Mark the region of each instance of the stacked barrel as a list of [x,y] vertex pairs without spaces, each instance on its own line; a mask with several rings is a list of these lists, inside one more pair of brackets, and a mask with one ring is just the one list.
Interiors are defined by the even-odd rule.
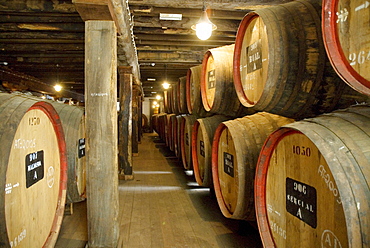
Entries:
[[[370,57],[368,24],[369,16],[366,3],[344,0],[324,0],[322,9],[320,1],[308,0],[297,0],[292,2],[259,9],[248,13],[240,23],[235,44],[211,49],[205,53],[202,64],[189,68],[186,79],[182,78],[166,93],[168,97],[165,115],[175,114],[178,122],[176,131],[181,140],[174,142],[180,146],[182,164],[186,170],[193,170],[196,182],[202,187],[208,187],[214,190],[219,207],[225,217],[256,222],[265,247],[368,247],[370,234],[369,224],[370,204],[370,112],[369,99],[370,91],[368,63]],[[186,97],[184,97],[182,84],[185,80]],[[360,37],[350,35],[352,31],[357,34],[357,27]]]
[[0,179],[4,194],[0,194],[0,216],[1,222],[0,243],[2,247],[53,247],[57,239],[64,213],[64,207],[65,203],[77,202],[85,199],[84,194],[85,190],[84,133],[84,112],[82,108],[43,100],[23,95],[0,93],[0,114],[2,122],[0,128],[1,152]]

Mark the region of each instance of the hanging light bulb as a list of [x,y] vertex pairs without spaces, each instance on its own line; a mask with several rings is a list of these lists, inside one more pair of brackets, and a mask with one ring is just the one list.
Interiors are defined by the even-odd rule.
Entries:
[[165,81],[162,85],[164,89],[169,89],[170,84],[166,82]]
[[58,84],[57,83],[54,87],[55,91],[60,92],[62,90],[62,86]]
[[203,11],[201,16],[197,23],[191,27],[192,29],[196,31],[196,33],[197,37],[201,40],[206,40],[212,35],[212,31],[216,30],[217,28],[217,26],[210,21],[207,14],[205,6],[203,2],[203,7],[202,11]]

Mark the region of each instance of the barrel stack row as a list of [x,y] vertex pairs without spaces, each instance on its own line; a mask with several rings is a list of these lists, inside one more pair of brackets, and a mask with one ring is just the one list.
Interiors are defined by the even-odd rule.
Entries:
[[[370,194],[370,113],[368,84],[366,80],[352,84],[341,74],[333,59],[322,33],[321,24],[328,22],[327,18],[336,18],[330,25],[341,26],[346,19],[339,14],[326,16],[327,12],[339,6],[325,2],[325,9],[321,8],[319,1],[296,0],[292,2],[261,9],[248,13],[240,23],[235,44],[212,49],[206,52],[202,65],[189,68],[186,80],[186,97],[180,94],[178,86],[167,91],[166,112],[154,117],[155,129],[163,140],[180,137],[178,146],[185,169],[192,169],[196,180],[200,186],[214,188],[219,207],[225,217],[257,222],[264,247],[368,247],[370,240],[369,218]],[[363,66],[367,57],[357,68],[356,73],[362,73],[365,79],[367,71]],[[168,115],[173,115],[180,124],[174,125],[166,121]],[[354,4],[341,0],[343,8],[353,9]],[[178,107],[183,105],[186,101],[187,109]],[[321,20],[321,11],[326,19]]]
[[85,186],[85,149],[84,110],[80,107],[46,101],[23,95],[0,93],[0,116],[1,120],[0,133],[1,148],[0,153],[0,181],[3,188],[0,197],[0,247],[53,247],[57,239],[64,213],[64,203],[70,203],[84,200]]

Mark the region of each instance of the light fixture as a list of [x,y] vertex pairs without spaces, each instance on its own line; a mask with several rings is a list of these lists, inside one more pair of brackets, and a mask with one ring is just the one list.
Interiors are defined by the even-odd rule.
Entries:
[[196,33],[197,37],[201,40],[206,40],[211,36],[212,32],[213,31],[217,29],[217,26],[210,21],[207,14],[205,5],[203,0],[203,5],[202,14],[200,18],[196,24],[191,27],[192,29],[196,31]]
[[162,97],[160,95],[156,95],[156,98],[158,101],[161,100]]
[[165,81],[162,85],[164,89],[169,89],[170,85],[170,84],[166,82]]
[[169,89],[170,85],[167,81],[167,64],[165,64],[165,80],[163,84],[162,85],[164,89]]
[[62,86],[58,84],[57,83],[54,87],[55,91],[60,92],[62,90]]

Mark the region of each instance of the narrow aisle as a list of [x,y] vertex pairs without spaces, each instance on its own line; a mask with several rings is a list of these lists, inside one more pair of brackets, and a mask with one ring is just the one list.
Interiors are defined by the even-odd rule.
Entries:
[[181,163],[159,138],[156,134],[145,134],[139,147],[139,156],[134,158],[134,181],[119,181],[120,214],[119,218],[121,230],[118,247],[131,248],[140,247],[157,248],[206,247],[223,247],[227,248],[238,247],[262,247],[258,232],[245,221],[232,220],[224,217],[219,210],[215,197],[211,194],[209,189],[203,188],[198,186],[191,172],[184,170]]
[[[182,165],[174,155],[159,139],[156,134],[145,134],[139,147],[139,156],[134,158],[134,180],[130,181],[119,180],[119,200],[120,208],[119,219],[120,227],[119,248],[207,248],[211,247],[230,248],[258,248],[262,247],[258,232],[246,222],[226,218],[221,214],[215,197],[210,194],[210,190],[198,186],[193,176],[184,170]],[[55,248],[84,248],[87,240],[86,201],[74,204],[74,210],[72,215],[66,211],[59,236]]]

